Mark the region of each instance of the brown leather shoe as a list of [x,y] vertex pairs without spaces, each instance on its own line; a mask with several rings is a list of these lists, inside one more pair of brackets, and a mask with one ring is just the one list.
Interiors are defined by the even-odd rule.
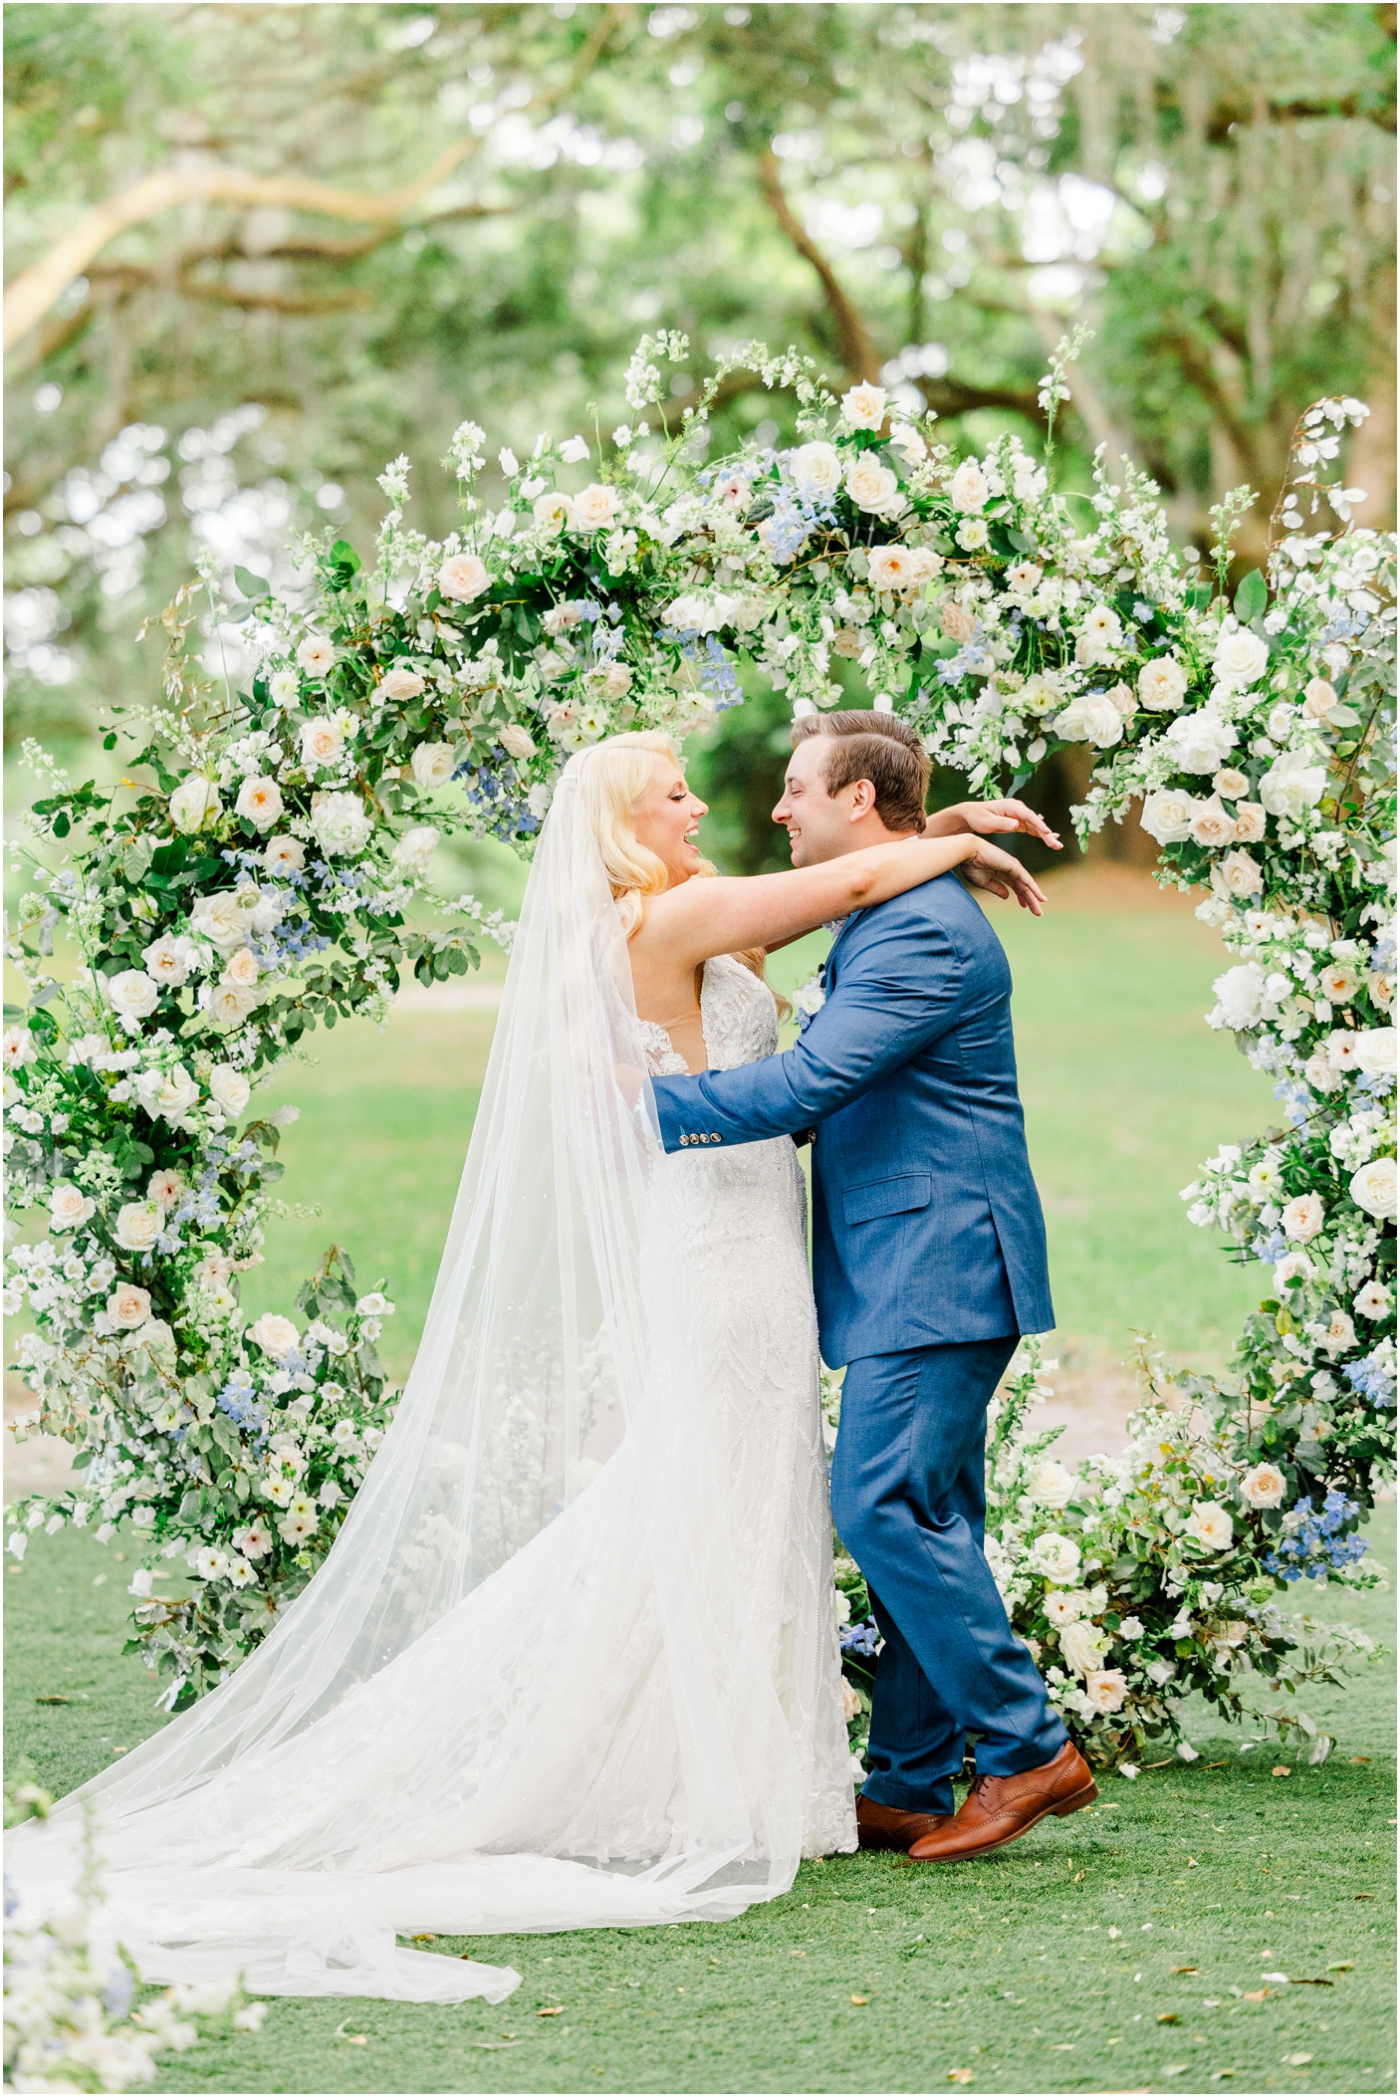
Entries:
[[859,1846],[864,1849],[885,1849],[908,1852],[913,1844],[922,1838],[936,1836],[938,1832],[952,1826],[954,1815],[905,1811],[869,1799],[862,1793],[857,1797],[856,1808]]
[[1072,1742],[1067,1742],[1052,1762],[1038,1769],[1010,1776],[979,1775],[957,1815],[941,1820],[907,1848],[911,1861],[955,1861],[988,1853],[1025,1834],[1047,1815],[1067,1816],[1094,1801],[1099,1794],[1087,1763]]

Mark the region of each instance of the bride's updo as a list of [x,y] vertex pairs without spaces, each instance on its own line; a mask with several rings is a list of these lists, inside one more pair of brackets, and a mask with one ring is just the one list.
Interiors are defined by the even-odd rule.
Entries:
[[[671,737],[660,731],[641,731],[614,735],[574,755],[565,774],[576,781],[582,804],[600,853],[629,938],[642,917],[642,898],[664,892],[670,884],[668,870],[660,857],[636,838],[635,813],[653,783],[653,755],[668,757],[681,769],[680,753]],[[716,869],[703,859],[698,872],[709,876]]]

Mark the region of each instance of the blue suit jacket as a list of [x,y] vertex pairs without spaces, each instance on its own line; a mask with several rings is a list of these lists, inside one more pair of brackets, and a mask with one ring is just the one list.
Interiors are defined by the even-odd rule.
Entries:
[[652,1080],[665,1150],[701,1143],[750,1142],[813,1129],[814,1279],[823,1356],[833,1367],[869,1355],[1045,1330],[1053,1326],[1042,1215],[1025,1145],[1010,1015],[1011,974],[1000,943],[970,892],[950,873],[847,921],[825,965],[826,1001],[791,1050],[736,1069]]

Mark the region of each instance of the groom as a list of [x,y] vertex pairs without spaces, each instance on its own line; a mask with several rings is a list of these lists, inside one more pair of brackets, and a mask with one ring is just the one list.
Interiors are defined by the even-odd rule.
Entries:
[[[792,1050],[739,1068],[652,1081],[667,1152],[696,1141],[743,1143],[788,1134],[813,1142],[814,1277],[823,1358],[847,1366],[832,1480],[834,1525],[864,1573],[882,1640],[871,1720],[868,1775],[856,1806],[862,1846],[903,1849],[915,1860],[951,1861],[1000,1848],[1050,1813],[1069,1814],[1098,1795],[1090,1772],[1049,1703],[1029,1651],[1013,1634],[983,1550],[985,1411],[1021,1335],[1052,1328],[1042,1215],[1028,1160],[1016,1084],[1007,961],[977,902],[947,874],[840,924],[823,972],[825,1001]],[[798,719],[783,796],[775,810],[799,867],[920,833],[1028,831],[1058,842],[1020,802],[965,804],[925,819],[929,764],[915,731],[890,712],[841,712]],[[977,1780],[955,1814],[952,1787],[970,1733],[976,1737]]]

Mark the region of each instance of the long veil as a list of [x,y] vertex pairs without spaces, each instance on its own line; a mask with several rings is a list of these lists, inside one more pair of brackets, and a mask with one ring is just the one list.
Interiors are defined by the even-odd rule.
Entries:
[[[400,1948],[395,1936],[630,1925],[728,1916],[791,1885],[802,1837],[795,1745],[745,1608],[718,1444],[684,1349],[671,1344],[668,1305],[686,1282],[682,1238],[657,1263],[657,1187],[663,1176],[622,928],[578,790],[576,758],[563,776],[532,867],[480,1106],[424,1335],[394,1421],[323,1567],[266,1640],[219,1689],[11,1840],[9,1870],[27,1915],[49,1911],[66,1897],[85,1810],[93,1816],[110,1926],[152,1980],[183,1980],[241,1971],[253,1991],[451,2000],[510,1992],[512,1970]],[[655,1657],[641,1673],[608,1657],[644,1648]]]

